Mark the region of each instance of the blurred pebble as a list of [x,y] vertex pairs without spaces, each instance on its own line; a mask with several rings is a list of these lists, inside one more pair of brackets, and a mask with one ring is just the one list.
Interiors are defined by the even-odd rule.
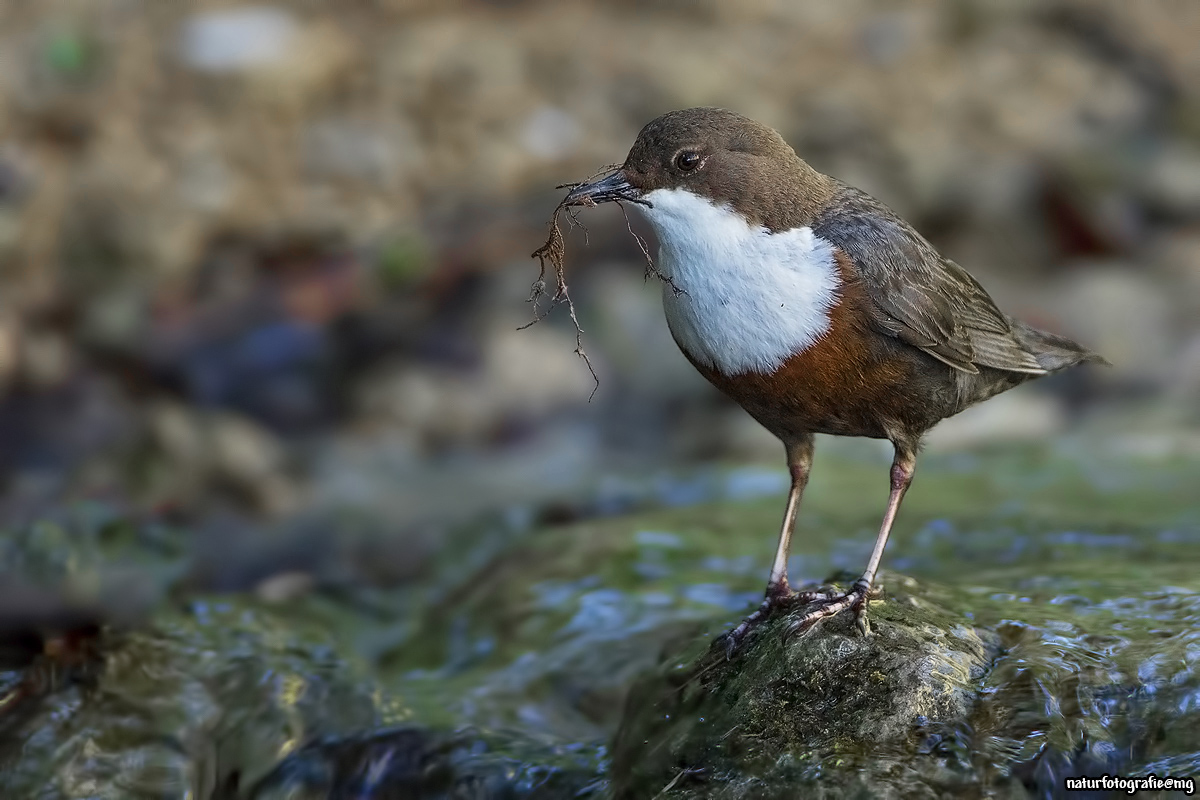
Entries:
[[1091,370],[1096,381],[1162,381],[1173,369],[1173,304],[1170,292],[1157,277],[1124,264],[1110,263],[1076,269],[1063,278],[1052,293],[1047,293],[1046,298],[1055,300],[1053,319],[1061,320],[1062,330],[1108,358],[1115,365],[1113,370]]
[[0,391],[5,386],[18,368],[20,355],[20,324],[18,319],[12,315],[0,313]]
[[175,403],[164,402],[153,405],[150,410],[151,429],[159,446],[172,458],[191,470],[207,459],[207,450],[199,424],[194,414],[185,406]]
[[1171,212],[1192,217],[1200,212],[1200,148],[1181,143],[1177,143],[1163,148],[1154,159],[1144,174],[1145,188],[1152,202]]
[[972,407],[938,424],[927,436],[926,443],[932,451],[958,449],[991,442],[1037,441],[1055,435],[1064,429],[1067,419],[1062,400],[1028,386],[1001,394],[984,403]]
[[298,599],[309,593],[315,585],[315,578],[307,572],[291,571],[277,574],[262,580],[255,588],[255,592],[259,599],[272,604],[279,604]]
[[183,23],[179,52],[187,65],[200,71],[220,73],[235,72],[282,60],[297,31],[297,24],[289,13],[280,8],[268,6],[250,6],[220,11],[205,12],[193,16]]
[[21,361],[24,374],[33,385],[39,388],[49,388],[62,384],[70,375],[72,367],[72,350],[68,341],[62,335],[55,333],[36,333],[27,330],[21,341]]
[[337,177],[358,180],[386,188],[393,187],[402,167],[419,161],[421,153],[411,131],[398,124],[389,125],[386,129],[361,120],[333,117],[312,122],[304,132],[304,152],[306,167],[316,177]]
[[192,498],[218,486],[233,486],[260,511],[276,514],[294,511],[303,498],[285,471],[285,451],[280,441],[264,428],[240,415],[197,411],[178,403],[160,402],[151,407],[150,429],[153,442],[172,463],[172,469],[164,471],[168,491],[177,499]]
[[1194,409],[1200,409],[1200,333],[1196,333],[1184,346],[1177,362],[1171,390],[1190,399],[1189,405]]
[[[621,157],[639,126],[666,108],[712,103],[729,105],[777,126],[814,166],[880,195],[980,278],[1014,314],[1082,341],[1117,362],[1116,369],[1078,371],[1087,401],[1167,388],[1194,417],[1200,280],[1194,36],[1196,11],[1136,3],[1045,14],[1032,5],[966,0],[954,9],[896,9],[879,0],[851,5],[669,2],[635,26],[662,46],[629,36],[629,5],[507,4],[481,16],[410,1],[305,7],[260,2],[206,9],[179,4],[135,23],[83,6],[68,28],[46,24],[53,14],[33,4],[5,20],[14,56],[0,88],[0,110],[15,121],[0,154],[0,261],[20,264],[27,230],[57,244],[56,291],[82,322],[78,341],[24,322],[15,285],[0,301],[0,391],[17,378],[56,392],[93,364],[75,350],[116,350],[134,364],[102,365],[167,465],[152,478],[193,499],[228,483],[263,508],[286,508],[304,494],[283,465],[313,452],[285,437],[318,433],[316,464],[328,495],[369,499],[396,463],[408,477],[431,452],[472,447],[480,476],[503,471],[494,448],[548,433],[544,463],[578,465],[638,446],[662,459],[779,458],[779,442],[713,391],[679,354],[663,322],[657,286],[646,284],[617,208],[587,213],[591,249],[577,233],[568,250],[585,341],[603,382],[593,406],[583,406],[593,384],[560,317],[518,335],[507,317],[472,313],[444,300],[483,275],[515,274],[517,286],[487,283],[487,310],[521,315],[527,282],[528,253],[543,234],[553,185]],[[1056,429],[1062,410],[1038,391],[1022,389],[1014,407],[969,413],[937,429],[934,441],[962,443]],[[100,427],[37,395],[9,414],[3,430],[42,450],[52,431],[73,439]],[[300,252],[265,270],[258,249],[314,231],[331,232],[361,266],[338,267],[340,254]],[[267,434],[217,431],[216,417],[144,398],[144,391],[245,414]],[[1093,241],[1056,252],[1122,260],[1093,265],[1053,257],[1062,227]],[[428,334],[444,354],[432,358],[409,338]],[[500,496],[523,491],[510,468]],[[41,203],[56,180],[61,209]],[[387,244],[409,231],[417,246]],[[790,68],[762,72],[773,56]],[[1046,185],[1063,196],[1045,208]],[[532,484],[545,466],[519,473]],[[1070,388],[1074,377],[1038,389]]]
[[283,463],[283,452],[277,440],[266,430],[243,417],[231,415],[220,415],[211,421],[211,433],[213,450],[219,467],[235,480],[252,483],[273,476]]
[[566,157],[575,149],[580,137],[580,127],[575,118],[569,113],[561,109],[549,106],[542,106],[532,113],[526,121],[521,138],[522,144],[528,153],[539,158],[550,160],[557,160]]
[[485,343],[482,368],[472,373],[427,366],[395,364],[364,383],[360,395],[361,409],[368,414],[381,415],[393,422],[420,432],[426,437],[456,441],[476,441],[495,432],[506,420],[539,418],[555,410],[586,403],[595,385],[586,367],[575,355],[573,337],[545,324],[519,332],[507,326],[493,331]]

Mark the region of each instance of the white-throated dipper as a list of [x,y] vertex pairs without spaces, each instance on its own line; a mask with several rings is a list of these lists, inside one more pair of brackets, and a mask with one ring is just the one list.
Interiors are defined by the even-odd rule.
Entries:
[[[774,129],[726,109],[696,108],[667,113],[644,126],[622,166],[608,176],[572,188],[563,204],[588,206],[609,201],[635,202],[654,228],[660,245],[655,266],[664,277],[663,300],[669,330],[685,356],[710,381],[783,442],[792,482],[764,603],[728,636],[732,647],[776,606],[804,603],[812,607],[792,627],[801,630],[845,610],[852,610],[864,633],[866,606],[894,518],[912,479],[921,436],[941,420],[1026,381],[1088,361],[1105,361],[1071,340],[1035,329],[1001,312],[980,284],[881,202],[809,167]],[[894,446],[889,501],[864,574],[845,593],[793,592],[788,583],[787,560],[798,505],[810,472],[816,433],[888,439]]]

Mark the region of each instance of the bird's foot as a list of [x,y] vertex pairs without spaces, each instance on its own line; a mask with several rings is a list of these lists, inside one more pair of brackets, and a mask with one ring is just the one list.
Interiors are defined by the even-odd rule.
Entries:
[[727,658],[731,658],[757,626],[764,622],[778,609],[812,606],[800,619],[790,624],[786,632],[787,637],[805,633],[818,623],[848,609],[854,610],[857,628],[865,636],[869,631],[866,615],[867,602],[882,596],[882,590],[859,578],[849,592],[829,591],[810,591],[794,592],[786,585],[769,587],[761,605],[732,630],[725,634],[718,640],[724,644]]
[[815,605],[802,616],[790,624],[787,630],[787,636],[802,635],[819,623],[844,611],[849,610],[854,614],[856,627],[863,636],[869,634],[869,625],[866,615],[868,602],[881,596],[882,589],[872,586],[870,582],[861,578],[854,583],[849,592],[828,594],[818,593],[804,593],[809,596],[800,601],[808,605]]
[[811,592],[799,593],[792,592],[786,582],[769,586],[760,606],[733,629],[718,639],[725,646],[727,658],[731,658],[752,630],[770,617],[775,610],[791,607],[797,602],[804,602],[802,596],[816,594]]
[[727,657],[732,657],[753,629],[766,620],[777,610],[786,609],[818,603],[833,602],[846,596],[836,591],[792,591],[786,581],[780,584],[769,586],[759,607],[732,630],[720,638],[725,647]]

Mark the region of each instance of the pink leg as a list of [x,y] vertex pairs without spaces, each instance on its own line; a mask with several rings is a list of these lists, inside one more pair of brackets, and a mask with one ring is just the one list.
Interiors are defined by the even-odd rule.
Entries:
[[799,595],[794,595],[791,591],[787,573],[787,562],[799,504],[810,474],[814,448],[814,438],[810,435],[796,443],[785,445],[791,479],[791,483],[777,548],[763,602],[758,609],[749,616],[726,636],[726,646],[732,651],[754,625],[766,619],[776,607],[793,604]]
[[788,630],[792,633],[802,633],[821,621],[853,607],[859,631],[867,633],[866,606],[873,589],[873,584],[890,532],[901,502],[912,481],[915,467],[915,453],[910,449],[897,446],[895,457],[891,468],[890,477],[891,490],[885,515],[866,569],[863,574],[854,584],[850,592],[842,595],[813,597],[820,605],[792,624]]
[[776,552],[765,595],[769,598],[790,595],[790,588],[787,573],[787,563],[790,551],[790,542],[794,529],[799,503],[809,478],[813,456],[814,446],[814,439],[810,436],[800,442],[786,447],[788,465],[791,478],[791,484]]

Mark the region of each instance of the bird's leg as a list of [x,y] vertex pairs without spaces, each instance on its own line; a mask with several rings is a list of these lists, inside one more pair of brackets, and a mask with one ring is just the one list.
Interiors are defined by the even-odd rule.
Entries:
[[778,543],[765,595],[768,600],[787,598],[791,593],[787,572],[787,566],[790,550],[790,543],[794,528],[800,500],[809,479],[814,451],[814,438],[810,435],[798,442],[786,446],[786,451],[791,484]]
[[785,444],[791,483],[777,548],[764,599],[760,607],[739,624],[733,631],[726,635],[727,649],[733,650],[754,625],[766,619],[776,607],[793,604],[798,596],[792,594],[787,574],[787,564],[790,548],[790,544],[800,500],[809,478],[814,450],[814,437],[810,434],[796,442]]
[[821,621],[848,609],[853,609],[858,629],[865,634],[867,630],[866,611],[867,603],[873,593],[873,584],[890,532],[901,502],[912,481],[915,467],[915,449],[896,443],[896,451],[890,473],[890,493],[886,511],[866,569],[862,575],[853,585],[850,591],[842,595],[805,597],[796,595],[798,601],[820,603],[817,607],[807,613],[789,627],[789,633],[802,633]]

